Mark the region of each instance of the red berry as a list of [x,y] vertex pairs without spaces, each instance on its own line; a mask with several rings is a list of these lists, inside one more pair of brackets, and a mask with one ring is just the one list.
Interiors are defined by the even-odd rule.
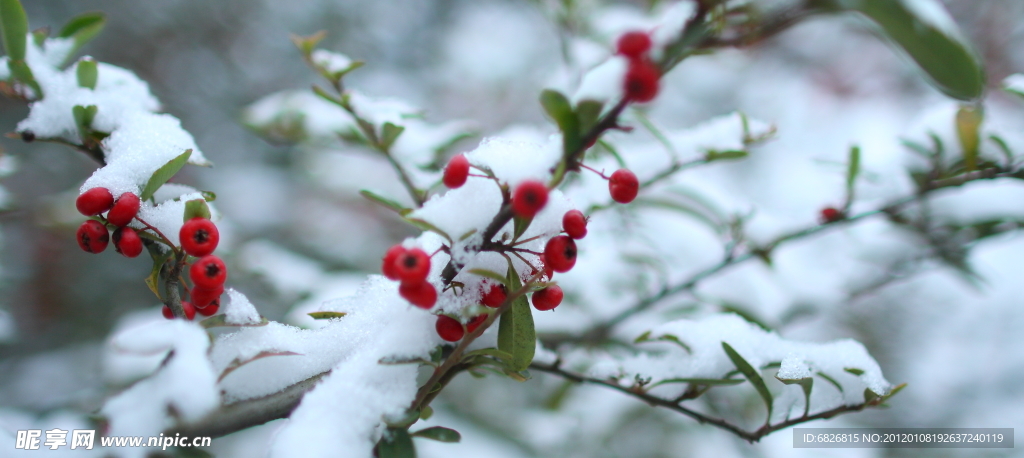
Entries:
[[126,192],[121,195],[113,205],[106,217],[108,222],[116,226],[121,227],[128,225],[136,216],[141,206],[141,202],[138,196],[130,192]]
[[80,213],[86,216],[92,216],[100,214],[110,209],[114,204],[114,200],[112,195],[108,189],[99,187],[90,189],[80,195],[76,200],[76,207]]
[[506,287],[502,284],[492,284],[482,298],[481,303],[486,306],[494,308],[500,307],[507,297]]
[[562,273],[567,272],[573,268],[576,262],[577,252],[577,248],[574,240],[567,236],[557,236],[552,238],[547,242],[544,253],[546,265],[556,272]]
[[467,332],[471,333],[475,331],[487,319],[489,315],[487,314],[481,314],[471,319],[469,323],[466,324],[466,328]]
[[435,327],[438,334],[444,341],[454,342],[462,339],[465,333],[463,326],[458,320],[445,315],[439,315]]
[[[183,300],[181,304],[186,317],[188,320],[192,320],[195,316],[196,310],[191,303]],[[173,313],[167,305],[163,305],[162,312],[163,316],[167,319],[173,319],[174,317]]]
[[650,50],[652,43],[650,36],[647,33],[639,31],[631,31],[620,36],[617,42],[616,49],[617,54],[624,55],[631,58],[637,58]]
[[211,289],[194,287],[190,292],[192,303],[201,310],[213,305],[215,303],[219,303],[219,297],[223,294],[224,290],[223,286]]
[[207,255],[196,261],[190,268],[190,277],[193,283],[196,288],[211,289],[215,289],[222,286],[225,282],[227,277],[227,270],[225,265],[219,257],[212,255]]
[[544,184],[538,181],[528,180],[521,183],[515,188],[511,202],[513,211],[516,215],[525,218],[530,218],[534,216],[546,205],[548,198],[548,189]]
[[165,304],[162,308],[162,312],[163,316],[167,319],[172,319],[174,318],[173,313],[170,308],[166,305]]
[[382,272],[387,279],[394,280],[399,280],[399,276],[395,264],[398,257],[399,256],[407,251],[402,245],[395,245],[388,250],[383,257],[382,268]]
[[609,182],[609,189],[611,197],[617,202],[626,204],[633,201],[637,196],[639,189],[639,181],[634,173],[626,169],[619,169],[611,175]]
[[532,302],[535,308],[540,311],[544,311],[551,310],[557,307],[562,301],[564,294],[561,288],[557,285],[553,285],[535,292],[532,298]]
[[93,220],[87,220],[78,228],[76,236],[78,243],[82,250],[91,253],[101,253],[106,247],[109,240],[109,235],[106,227],[100,222]]
[[403,282],[399,288],[399,294],[409,302],[418,307],[425,309],[429,309],[436,303],[437,297],[437,293],[433,285],[425,281],[415,283],[409,283]]
[[581,239],[585,237],[587,233],[587,219],[580,210],[571,210],[565,213],[562,223],[563,225],[563,229],[572,239]]
[[205,307],[196,307],[197,312],[204,316],[213,316],[218,312],[219,308],[219,299],[215,299]]
[[824,223],[832,223],[840,220],[844,218],[844,216],[842,212],[833,207],[828,207],[821,210],[821,221]]
[[219,232],[215,224],[208,219],[199,217],[195,217],[184,223],[179,232],[179,239],[182,247],[187,254],[198,257],[206,256],[214,252],[219,242]]
[[458,188],[465,184],[468,178],[470,164],[464,155],[460,154],[451,158],[444,171],[443,182],[447,188]]
[[637,102],[647,102],[652,100],[658,95],[660,74],[658,69],[650,62],[645,60],[635,59],[630,62],[630,65],[624,80],[624,89],[626,97],[631,100]]
[[115,251],[126,257],[131,258],[137,257],[141,254],[143,247],[141,239],[135,230],[129,227],[120,227],[114,231],[112,235]]
[[428,275],[430,270],[430,256],[420,248],[414,248],[401,253],[397,256],[393,264],[396,276],[404,283],[417,283],[424,282]]

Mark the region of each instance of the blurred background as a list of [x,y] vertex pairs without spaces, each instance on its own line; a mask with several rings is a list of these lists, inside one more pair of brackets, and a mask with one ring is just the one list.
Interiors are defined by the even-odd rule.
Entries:
[[[427,121],[470,120],[474,136],[453,144],[451,153],[471,150],[482,136],[511,131],[552,132],[536,100],[541,88],[566,84],[566,59],[610,50],[615,25],[646,14],[648,2],[576,1],[572,15],[557,1],[445,0],[298,0],[287,2],[250,0],[137,2],[49,0],[25,3],[31,26],[59,28],[70,16],[87,11],[104,11],[108,26],[83,52],[135,72],[193,136],[215,168],[186,167],[174,180],[216,192],[232,286],[244,292],[267,318],[305,324],[294,312],[352,292],[366,273],[375,273],[385,248],[415,232],[360,198],[358,190],[369,185],[401,195],[380,157],[308,136],[266,139],[245,123],[246,108],[271,93],[306,89],[317,81],[288,37],[328,31],[320,46],[367,62],[345,81],[366,94],[398,98],[424,110]],[[893,383],[910,383],[889,409],[858,414],[814,426],[1024,427],[1024,333],[1024,304],[1020,292],[1024,239],[1012,231],[974,244],[965,256],[982,280],[972,281],[942,263],[914,262],[923,244],[908,232],[883,260],[867,234],[839,233],[796,244],[778,254],[785,275],[766,274],[767,267],[750,265],[708,282],[699,295],[739,304],[789,338],[818,341],[850,336],[864,343]],[[900,138],[925,139],[932,126],[951,131],[954,105],[926,84],[916,69],[857,19],[822,16],[749,48],[689,59],[665,78],[662,93],[646,114],[668,132],[739,110],[778,127],[778,138],[756,148],[750,160],[724,166],[716,196],[728,208],[755,209],[762,233],[814,224],[821,207],[841,204],[843,164],[850,143],[865,147],[866,203],[905,194],[909,152],[899,144]],[[87,417],[119,383],[104,375],[103,341],[122,320],[158,316],[158,303],[143,283],[151,261],[83,253],[73,241],[78,219],[72,204],[82,182],[97,166],[85,156],[62,146],[4,139],[0,172],[0,426],[11,430]],[[550,408],[562,381],[539,376],[525,385],[498,378],[457,380],[439,403],[439,421],[463,432],[464,445],[421,443],[421,456],[582,456],[601,457],[750,456],[1014,456],[1013,450],[793,450],[790,431],[780,432],[753,446],[712,428],[595,387],[577,387]],[[946,0],[950,12],[983,57],[990,83],[989,121],[1019,152],[1024,151],[1024,102],[998,90],[1002,78],[1024,70],[1024,3],[1014,0]],[[963,213],[1006,221],[1024,220],[1021,193],[1005,187],[978,191],[982,197],[952,197],[938,205],[951,219]],[[276,427],[274,423],[214,441],[216,456],[257,456]],[[0,100],[0,130],[9,133],[28,112],[18,101]],[[566,52],[569,32],[591,37],[589,49]],[[966,211],[979,206],[993,210],[984,216]]]

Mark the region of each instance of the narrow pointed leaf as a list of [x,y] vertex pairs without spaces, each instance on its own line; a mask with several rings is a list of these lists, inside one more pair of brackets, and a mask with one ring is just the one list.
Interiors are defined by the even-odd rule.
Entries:
[[813,386],[813,377],[808,377],[797,379],[787,379],[781,378],[776,375],[776,379],[787,385],[797,384],[801,386],[805,397],[805,406],[804,415],[805,417],[809,414],[810,401],[810,397]]
[[817,372],[816,374],[832,384],[834,386],[835,386],[840,393],[844,392],[844,390],[842,386],[833,378],[822,372]]
[[956,125],[958,137],[962,148],[965,168],[969,171],[977,170],[980,139],[979,131],[981,123],[983,119],[983,113],[980,108],[965,105],[960,108],[956,115]]
[[217,327],[257,327],[266,326],[270,322],[265,318],[261,317],[261,321],[254,324],[246,324],[228,323],[226,315],[220,314],[204,319],[198,323],[206,329]]
[[456,430],[439,426],[436,426],[417,431],[411,435],[414,437],[421,437],[448,443],[456,443],[461,441],[461,435]]
[[147,183],[140,196],[143,201],[150,200],[155,192],[181,169],[187,162],[192,152],[190,148],[180,155],[169,161],[154,172]]
[[360,194],[369,200],[395,212],[401,215],[405,215],[411,212],[411,210],[405,207],[396,201],[382,196],[368,190],[361,190]]
[[508,286],[508,278],[490,270],[479,268],[475,268],[470,270],[469,268],[468,273],[492,279],[500,282]]
[[[536,337],[532,315],[532,311],[525,295],[514,300],[511,306],[500,317],[498,340],[498,349],[511,355],[512,359],[507,362],[509,369],[516,372],[525,370],[533,360],[536,347]],[[522,284],[517,272],[510,265],[508,271],[508,282],[510,286],[510,292],[521,288]]]
[[3,45],[9,58],[13,61],[21,61],[25,59],[27,42],[27,36],[29,32],[28,21],[27,15],[19,0],[0,0],[0,30],[2,30]]
[[225,378],[231,373],[241,367],[259,359],[276,356],[301,356],[301,354],[289,351],[276,352],[270,351],[263,351],[250,358],[243,360],[237,358],[230,363],[228,365],[221,374],[218,379],[218,383]]
[[737,352],[726,342],[722,342],[722,346],[727,355],[736,367],[751,383],[755,388],[765,403],[768,411],[767,420],[770,421],[773,404],[773,398],[759,372],[752,366]]
[[854,145],[850,150],[849,154],[846,181],[847,195],[852,199],[856,179],[860,172],[860,162],[861,152],[859,146]]
[[306,314],[314,319],[320,320],[327,319],[334,319],[341,318],[347,316],[347,314],[343,312],[325,311],[320,311],[316,312],[311,312]]
[[856,368],[845,368],[844,370],[849,373],[858,376],[864,374],[864,371],[860,369]]
[[452,239],[448,234],[439,228],[428,222],[422,219],[416,218],[408,218],[408,217],[404,219],[414,226],[422,230],[434,232],[442,236],[446,239],[451,243]]
[[30,87],[33,91],[35,100],[44,97],[41,89],[34,77],[34,75],[28,65],[22,60],[9,60],[7,63],[9,69],[14,80],[18,81]]
[[513,359],[512,355],[504,351],[494,348],[485,348],[468,352],[464,355],[464,359],[476,356],[490,356],[504,361]]
[[695,385],[718,386],[731,386],[740,384],[746,381],[745,379],[739,378],[709,379],[711,378],[673,378],[659,381],[649,386],[652,387],[665,384],[678,383],[686,383]]

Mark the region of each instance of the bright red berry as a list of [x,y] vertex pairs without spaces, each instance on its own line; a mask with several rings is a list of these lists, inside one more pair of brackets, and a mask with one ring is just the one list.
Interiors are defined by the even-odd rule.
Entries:
[[86,216],[92,216],[100,214],[110,209],[114,204],[114,200],[112,195],[108,189],[99,187],[90,189],[80,195],[76,200],[76,207],[80,213]]
[[162,315],[167,319],[172,319],[174,318],[173,313],[170,308],[166,305],[165,304],[162,308]]
[[609,182],[609,189],[611,197],[617,202],[626,204],[633,201],[637,196],[639,189],[639,182],[635,174],[627,169],[619,169],[611,175]]
[[652,63],[646,60],[640,59],[635,59],[631,61],[624,79],[624,89],[626,97],[633,101],[641,103],[651,101],[657,96],[659,89],[659,82],[660,74],[658,68]]
[[394,245],[384,255],[382,263],[382,272],[387,279],[394,280],[399,280],[399,277],[395,263],[398,257],[408,251],[402,245]]
[[108,222],[116,226],[121,227],[128,225],[136,216],[141,206],[141,202],[138,196],[130,192],[126,192],[121,195],[113,205],[106,217]]
[[219,242],[219,232],[215,224],[207,218],[195,217],[184,223],[179,232],[179,239],[182,247],[186,253],[192,256],[202,257],[210,254],[214,252]]
[[631,31],[620,36],[616,45],[616,53],[632,58],[638,58],[651,49],[652,41],[650,37],[647,33],[639,31]]
[[112,240],[114,244],[115,251],[126,257],[131,258],[137,257],[141,254],[143,247],[142,240],[134,229],[127,227],[120,227],[112,233]]
[[507,292],[506,288],[503,284],[497,283],[499,284],[492,284],[482,298],[481,303],[486,306],[494,308],[500,307],[507,297]]
[[224,290],[223,286],[219,286],[219,287],[211,289],[195,287],[190,291],[191,302],[199,309],[204,309],[211,306],[215,303],[219,303],[219,297],[223,294]]
[[399,254],[395,259],[393,265],[396,276],[404,283],[419,283],[424,282],[428,275],[430,270],[430,256],[420,248],[414,248]]
[[822,223],[831,223],[836,222],[844,218],[844,216],[842,212],[833,207],[828,207],[821,210],[820,214]]
[[93,220],[86,220],[78,229],[76,235],[78,243],[82,250],[91,253],[100,253],[105,249],[109,241],[109,235],[106,227],[100,222]]
[[536,215],[546,204],[548,200],[548,189],[544,184],[538,181],[528,180],[519,184],[514,191],[511,202],[513,211],[516,215],[525,218],[530,218]]
[[550,267],[556,272],[562,273],[567,272],[573,268],[576,262],[577,252],[577,248],[574,240],[567,236],[557,236],[550,239],[546,244],[544,254],[545,260],[545,264]]
[[580,210],[571,210],[565,213],[562,223],[563,225],[563,229],[572,239],[581,239],[585,237],[587,233],[587,219]]
[[196,261],[190,268],[190,277],[193,283],[196,288],[211,289],[215,289],[222,286],[225,282],[227,277],[227,270],[225,265],[219,257],[212,255],[207,255]]
[[443,340],[450,342],[454,342],[462,339],[465,333],[463,326],[458,320],[445,315],[439,315],[435,327],[438,334]]
[[437,292],[433,285],[423,280],[422,282],[412,283],[403,282],[399,288],[399,294],[409,302],[418,307],[425,309],[429,309],[436,303],[437,297]]
[[454,189],[464,185],[468,178],[470,164],[464,155],[458,154],[450,160],[444,171],[443,182],[446,187]]
[[205,307],[196,307],[196,311],[200,314],[204,316],[212,316],[216,314],[219,310],[219,299],[216,299],[211,302]]
[[[183,300],[181,304],[186,317],[188,320],[192,320],[195,316],[196,310],[192,304]],[[174,317],[173,313],[167,305],[163,305],[162,312],[163,316],[167,319],[173,319]]]
[[489,315],[487,314],[482,314],[473,318],[466,324],[466,328],[467,332],[471,333],[475,331],[487,319]]
[[545,311],[554,309],[561,303],[564,296],[562,289],[557,285],[553,285],[535,292],[533,295],[532,300],[533,306],[540,311]]

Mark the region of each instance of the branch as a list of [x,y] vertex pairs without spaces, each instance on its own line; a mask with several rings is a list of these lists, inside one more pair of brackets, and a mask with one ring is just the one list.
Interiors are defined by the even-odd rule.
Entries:
[[621,392],[641,400],[653,406],[666,408],[687,416],[703,424],[709,424],[729,432],[751,443],[757,442],[763,437],[774,432],[799,424],[815,420],[831,418],[844,413],[857,412],[869,407],[877,405],[874,401],[855,405],[845,405],[812,415],[807,415],[774,424],[767,424],[754,431],[748,431],[723,419],[711,417],[689,408],[682,406],[680,402],[660,398],[632,388],[623,387],[613,382],[593,378],[563,370],[557,364],[549,365],[534,363],[529,368],[551,374],[579,383],[587,383],[599,385]]

